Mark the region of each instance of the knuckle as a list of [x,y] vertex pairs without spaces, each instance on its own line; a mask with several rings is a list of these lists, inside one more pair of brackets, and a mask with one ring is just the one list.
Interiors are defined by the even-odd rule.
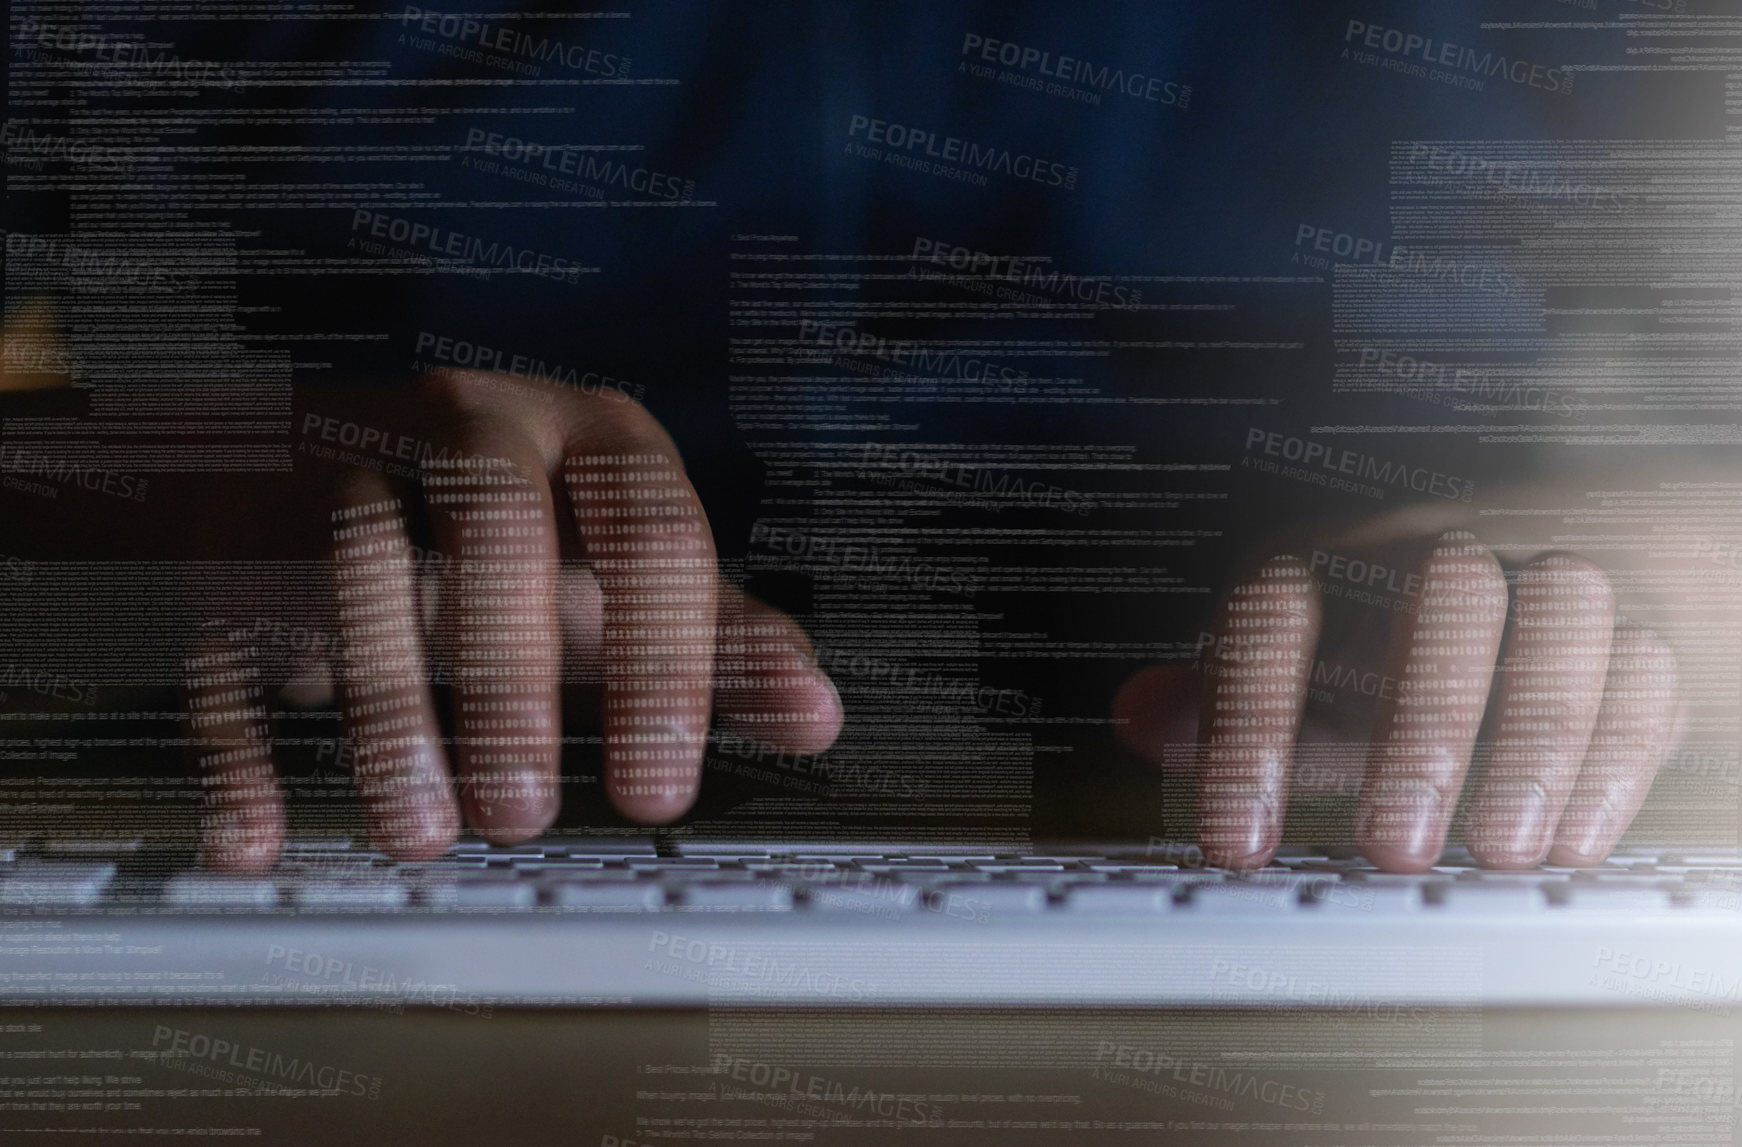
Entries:
[[564,396],[576,431],[571,437],[570,453],[579,451],[611,453],[636,452],[664,454],[672,463],[680,463],[679,452],[665,429],[647,408],[629,396],[608,400],[595,395]]
[[1538,688],[1513,691],[1500,715],[1502,733],[1529,737],[1533,740],[1559,744],[1578,742],[1588,738],[1600,698],[1594,691],[1575,688]]
[[1615,590],[1608,573],[1595,563],[1579,555],[1563,553],[1553,553],[1535,559],[1521,571],[1519,581],[1520,598],[1540,606],[1553,602],[1567,602],[1569,608],[1594,609],[1605,612],[1613,612],[1616,600]]
[[1316,598],[1312,576],[1305,564],[1290,556],[1279,556],[1265,563],[1255,575],[1241,584],[1229,596],[1224,607],[1225,621],[1230,637],[1237,637],[1241,631],[1262,630],[1268,632],[1279,629],[1303,632],[1314,622],[1316,614]]
[[476,408],[490,386],[489,376],[485,372],[463,369],[421,373],[412,383],[412,388],[424,408],[439,412],[463,411]]
[[[530,470],[537,462],[533,454],[554,454],[565,421],[559,403],[562,396],[550,393],[550,387],[533,380],[483,371],[455,370],[421,375],[414,382],[411,409],[424,412],[417,425],[434,441],[427,444],[431,449],[452,448],[463,454],[505,455],[517,468]],[[522,449],[523,443],[535,449]]]
[[1617,627],[1610,659],[1611,675],[1623,677],[1623,688],[1667,696],[1675,693],[1679,685],[1679,661],[1671,645],[1655,630],[1632,623],[1625,622]]
[[1423,605],[1467,609],[1482,614],[1503,616],[1509,602],[1509,592],[1504,572],[1494,554],[1467,531],[1455,531],[1444,536],[1424,567]]
[[505,470],[523,479],[544,470],[536,443],[541,427],[510,407],[499,407],[494,409],[466,409],[455,411],[441,434],[443,442],[453,452],[449,459],[438,455],[425,466],[444,471],[484,468]]
[[654,449],[650,452],[620,450],[609,453],[572,453],[564,472],[568,497],[595,571],[600,568],[599,559],[607,556],[636,557],[659,556],[710,561],[714,554],[713,535],[698,499],[671,452]]
[[1311,600],[1314,583],[1313,576],[1305,563],[1291,555],[1281,554],[1266,560],[1252,576],[1243,581],[1235,593],[1244,595],[1269,597],[1279,600]]

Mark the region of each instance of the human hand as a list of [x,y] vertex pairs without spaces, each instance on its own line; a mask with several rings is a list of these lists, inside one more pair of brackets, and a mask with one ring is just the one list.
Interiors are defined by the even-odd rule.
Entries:
[[[258,870],[275,862],[285,831],[285,806],[276,781],[266,699],[284,682],[298,681],[309,699],[333,686],[370,835],[379,848],[400,859],[428,858],[448,846],[464,821],[487,840],[512,843],[548,827],[560,804],[561,686],[588,683],[602,717],[603,781],[614,806],[634,821],[662,824],[682,814],[696,797],[710,716],[770,747],[808,754],[827,748],[841,727],[841,703],[795,622],[719,581],[709,523],[671,440],[647,411],[616,391],[587,394],[500,376],[456,373],[383,394],[324,392],[298,395],[295,473],[234,482],[213,496],[209,479],[185,484],[201,526],[184,548],[200,556],[319,558],[318,592],[299,607],[280,588],[239,575],[197,602],[185,684],[193,751],[208,791],[202,860],[220,870]],[[444,741],[433,684],[450,688],[453,736]],[[314,636],[286,643],[274,638],[299,631]]]
[[[1114,702],[1122,738],[1138,754],[1160,765],[1170,748],[1194,742],[1198,838],[1208,862],[1236,869],[1266,864],[1280,844],[1293,764],[1303,746],[1343,748],[1360,775],[1352,827],[1353,842],[1380,868],[1406,873],[1427,870],[1443,850],[1473,756],[1485,764],[1465,807],[1464,842],[1482,865],[1501,868],[1600,863],[1634,817],[1676,739],[1684,714],[1675,653],[1660,635],[1621,616],[1609,574],[1587,559],[1562,552],[1534,556],[1509,581],[1493,554],[1465,529],[1446,532],[1416,561],[1394,556],[1420,546],[1367,536],[1329,541],[1308,560],[1286,555],[1271,559],[1227,596],[1200,668],[1159,667],[1135,674]],[[1367,553],[1367,568],[1386,568],[1398,607],[1386,635],[1383,616],[1326,595],[1308,562],[1322,565],[1327,554]],[[1370,706],[1344,707],[1333,721],[1308,711],[1313,684],[1352,663],[1377,672]]]

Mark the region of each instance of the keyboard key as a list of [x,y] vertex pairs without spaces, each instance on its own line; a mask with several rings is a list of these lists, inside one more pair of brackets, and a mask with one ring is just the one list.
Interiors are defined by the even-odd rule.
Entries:
[[1272,885],[1284,887],[1298,887],[1306,881],[1322,882],[1333,879],[1332,877],[1309,874],[1287,869],[1266,868],[1239,873],[1237,879],[1244,883]]
[[289,890],[289,899],[297,908],[317,910],[390,910],[404,907],[411,898],[406,884],[387,880],[317,880],[293,883]]
[[1187,903],[1181,906],[1199,914],[1230,915],[1263,914],[1297,910],[1301,901],[1298,888],[1290,885],[1254,883],[1235,880],[1219,883],[1207,883],[1191,886]]
[[463,869],[481,869],[489,866],[488,856],[479,854],[447,852],[427,863],[436,866],[458,870]]
[[950,884],[990,884],[994,879],[994,874],[958,869],[939,871],[916,869],[903,869],[895,871],[886,870],[880,874],[883,878],[921,886],[930,886]]
[[1115,875],[1122,881],[1180,887],[1215,884],[1224,882],[1230,879],[1228,874],[1218,870],[1204,869],[1186,869],[1173,871],[1133,872]]
[[1611,855],[1603,862],[1607,866],[1627,868],[1649,868],[1660,864],[1660,858],[1656,856],[1627,855],[1616,853]]
[[297,837],[287,840],[281,850],[285,855],[326,852],[341,852],[351,850],[355,843],[352,837]]
[[496,847],[488,852],[474,853],[470,855],[483,857],[488,864],[508,866],[518,863],[531,862],[559,858],[558,854],[541,846],[522,845]]
[[1308,887],[1303,905],[1321,912],[1339,913],[1392,912],[1413,912],[1423,907],[1422,884],[1374,884],[1350,882],[1337,882],[1328,885]]
[[287,856],[281,859],[275,870],[280,874],[308,878],[330,877],[335,878],[347,878],[370,872],[380,866],[366,854],[347,854],[333,853],[297,857]]
[[865,860],[875,861],[898,860],[901,856],[887,850],[848,846],[844,845],[837,849],[830,850],[807,845],[804,850],[795,850],[788,854],[794,861],[830,859],[842,861]]
[[1596,870],[1579,870],[1572,874],[1571,883],[1583,885],[1656,887],[1665,885],[1671,881],[1662,873],[1650,872],[1623,872]]
[[1066,891],[1064,909],[1073,912],[1098,913],[1143,914],[1170,911],[1174,905],[1172,889],[1151,884],[1110,884],[1075,886]]
[[971,883],[938,885],[929,890],[926,906],[932,911],[950,918],[982,923],[999,916],[1032,914],[1045,910],[1048,898],[1045,889],[1037,885],[1019,884],[986,884]]
[[678,840],[672,845],[679,856],[691,856],[718,859],[770,858],[772,854],[766,845],[743,844],[729,841],[696,841]]
[[898,863],[879,861],[875,862],[864,862],[858,865],[858,870],[870,873],[902,874],[934,872],[939,873],[959,872],[963,870],[941,863]]
[[640,882],[626,884],[566,882],[541,886],[544,902],[556,907],[594,911],[658,911],[665,902],[664,891],[654,882]]
[[737,869],[701,870],[673,869],[644,874],[663,883],[682,886],[696,883],[743,884],[765,882],[778,884],[792,882],[769,878],[769,874]]
[[840,865],[824,861],[751,861],[744,862],[743,867],[746,871],[799,880],[828,879],[839,873],[858,872],[852,865]]
[[1363,858],[1352,858],[1350,859],[1328,859],[1303,861],[1291,866],[1302,871],[1315,872],[1328,872],[1341,873],[1378,871],[1371,863]]
[[433,908],[529,908],[537,905],[538,888],[535,883],[508,875],[500,879],[461,878],[457,879],[436,879],[416,884],[416,902],[421,906]]
[[1091,862],[1086,866],[1089,870],[1111,874],[1120,873],[1138,874],[1149,873],[1175,873],[1181,871],[1178,865],[1164,864],[1134,864],[1107,862],[1108,863]]
[[726,911],[786,911],[792,909],[794,902],[793,890],[789,886],[769,883],[747,884],[685,884],[679,907],[689,910]]
[[608,862],[597,858],[560,858],[542,857],[540,858],[518,858],[512,861],[508,867],[515,872],[583,871],[602,871]]
[[1532,883],[1488,883],[1451,881],[1430,886],[1426,894],[1440,911],[1490,915],[1520,915],[1540,912],[1547,905],[1542,887]]
[[637,856],[653,857],[658,854],[651,837],[620,836],[616,837],[587,837],[555,839],[544,842],[546,854],[556,856],[610,858]]
[[853,912],[870,915],[885,914],[903,914],[917,910],[922,904],[921,889],[915,885],[890,882],[880,882],[871,886],[835,887],[821,885],[810,888],[806,904],[811,910],[822,912]]
[[1456,877],[1443,873],[1411,874],[1388,873],[1375,871],[1353,871],[1344,873],[1341,878],[1342,882],[1376,886],[1393,885],[1412,887],[1418,887],[1427,884],[1440,884],[1451,883]]
[[187,909],[269,909],[277,906],[279,895],[278,882],[269,878],[234,876],[205,873],[181,873],[171,878],[164,887],[162,896],[165,906]]
[[1552,889],[1552,902],[1569,911],[1630,912],[1666,911],[1674,907],[1669,892],[1660,888],[1576,884]]
[[1021,863],[1036,859],[1025,855],[1016,854],[960,853],[934,850],[923,853],[904,853],[888,855],[884,859],[893,863],[938,864],[965,866],[981,863]]
[[627,868],[561,868],[543,869],[530,872],[526,876],[546,882],[581,883],[658,883],[652,879],[653,874],[644,875]]

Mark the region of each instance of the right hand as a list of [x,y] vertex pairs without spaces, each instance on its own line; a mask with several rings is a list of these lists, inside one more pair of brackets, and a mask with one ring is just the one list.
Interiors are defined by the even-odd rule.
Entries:
[[[1422,872],[1437,862],[1455,820],[1473,757],[1485,764],[1463,811],[1461,837],[1481,865],[1497,868],[1598,865],[1610,854],[1638,810],[1687,718],[1675,654],[1663,636],[1620,615],[1610,573],[1587,559],[1561,552],[1537,553],[1518,570],[1512,594],[1496,557],[1465,529],[1432,536],[1445,522],[1416,523],[1405,513],[1339,537],[1328,532],[1311,543],[1320,552],[1362,554],[1367,567],[1409,572],[1394,618],[1363,605],[1334,611],[1339,625],[1326,624],[1328,596],[1303,560],[1276,556],[1228,595],[1203,667],[1155,667],[1132,677],[1114,704],[1126,745],[1161,768],[1183,755],[1168,749],[1193,743],[1199,843],[1212,864],[1245,870],[1268,864],[1280,844],[1288,797],[1326,787],[1355,797],[1348,837],[1376,867],[1393,872]],[[1371,698],[1342,691],[1308,711],[1314,682],[1346,678],[1376,682]],[[1302,754],[1319,763],[1305,784],[1293,765]],[[1389,548],[1373,544],[1383,525],[1398,528]]]

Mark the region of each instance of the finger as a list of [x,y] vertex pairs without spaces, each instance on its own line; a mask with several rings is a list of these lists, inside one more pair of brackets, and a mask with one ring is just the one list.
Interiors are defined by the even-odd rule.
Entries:
[[195,638],[184,666],[184,694],[191,752],[201,777],[206,802],[201,825],[201,863],[218,871],[261,871],[275,864],[285,834],[285,811],[271,754],[266,705],[258,654],[248,629],[219,622],[206,626]]
[[285,704],[297,708],[321,708],[334,704],[336,697],[331,665],[326,659],[299,666],[278,694]]
[[1615,595],[1605,574],[1591,563],[1568,555],[1551,555],[1528,565],[1518,576],[1516,615],[1494,700],[1494,734],[1488,764],[1469,809],[1466,842],[1480,864],[1515,869],[1540,864],[1549,850],[1557,824],[1585,758],[1604,692],[1615,621]]
[[610,799],[623,814],[640,822],[663,823],[680,816],[695,801],[711,710],[717,588],[714,547],[704,511],[678,460],[675,445],[651,417],[633,405],[600,402],[589,405],[563,450],[565,486],[585,552],[603,593],[605,696],[604,723],[604,779]]
[[1381,699],[1356,814],[1356,839],[1367,858],[1384,870],[1419,872],[1433,865],[1442,848],[1482,722],[1507,610],[1508,590],[1498,563],[1468,532],[1446,533],[1420,568],[1421,589],[1414,613],[1400,618],[1393,631],[1386,675],[1397,683],[1390,697]]
[[558,687],[561,641],[555,591],[558,551],[553,500],[542,457],[534,446],[508,424],[484,417],[469,419],[456,437],[454,455],[425,459],[424,496],[432,531],[448,570],[437,627],[453,681],[455,765],[467,821],[481,836],[500,843],[526,839],[546,829],[559,812],[561,728]]
[[339,650],[336,689],[345,736],[353,752],[353,774],[371,838],[380,849],[400,859],[426,859],[446,848],[459,833],[459,813],[441,744],[441,728],[430,695],[411,554],[402,504],[384,481],[362,478],[347,505],[334,513],[332,548]]
[[1189,746],[1197,742],[1199,713],[1202,703],[1202,674],[1188,665],[1149,666],[1132,675],[1120,689],[1113,700],[1112,715],[1116,735],[1123,746],[1148,764],[1159,767],[1176,763],[1167,750],[1171,746]]
[[1225,604],[1222,630],[1213,656],[1207,708],[1201,720],[1203,759],[1197,811],[1199,841],[1210,864],[1245,869],[1266,864],[1279,844],[1293,746],[1305,701],[1310,660],[1319,632],[1319,604],[1308,569],[1293,557],[1278,557],[1269,561],[1256,578],[1236,589]]
[[[596,578],[581,559],[562,558],[557,565],[555,589],[555,607],[562,649],[559,677],[561,687],[597,691],[602,684],[603,596]],[[446,559],[437,553],[426,560],[414,579],[418,613],[428,645],[435,645],[428,635],[436,634],[445,594],[458,582],[445,574]],[[448,680],[444,669],[441,680]]]
[[[715,709],[723,726],[766,747],[799,754],[818,753],[828,748],[839,734],[844,716],[839,696],[831,680],[817,665],[812,643],[799,625],[786,614],[722,581],[719,586],[719,616],[715,671]],[[583,564],[564,562],[558,576],[558,613],[563,635],[563,681],[565,685],[598,685],[602,680],[603,596],[595,577]]]
[[583,562],[564,560],[558,569],[556,605],[563,643],[563,684],[596,686],[602,683],[604,608],[603,594],[596,578]]
[[1679,697],[1679,677],[1675,654],[1659,635],[1645,628],[1625,621],[1616,627],[1601,704],[1586,755],[1560,820],[1548,858],[1550,864],[1576,867],[1598,864],[1608,857],[1642,804],[1661,765],[1674,747]]
[[767,747],[802,755],[826,751],[838,734],[844,718],[840,699],[830,679],[816,665],[813,647],[801,628],[789,616],[722,582],[719,591],[719,635],[716,656],[716,705],[724,726]]

